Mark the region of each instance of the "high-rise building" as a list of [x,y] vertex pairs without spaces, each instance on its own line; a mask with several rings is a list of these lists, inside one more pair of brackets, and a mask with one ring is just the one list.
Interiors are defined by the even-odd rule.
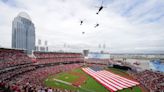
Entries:
[[39,43],[35,46],[35,50],[38,51],[47,52],[48,50],[48,41],[46,39],[43,44],[41,44],[43,40],[39,39],[38,38],[38,42],[36,43]]
[[33,53],[32,52],[35,48],[35,29],[34,25],[31,20],[31,19],[28,14],[24,12],[20,12],[17,17],[15,17],[12,23],[12,48],[24,49],[28,51],[26,52],[29,54]]

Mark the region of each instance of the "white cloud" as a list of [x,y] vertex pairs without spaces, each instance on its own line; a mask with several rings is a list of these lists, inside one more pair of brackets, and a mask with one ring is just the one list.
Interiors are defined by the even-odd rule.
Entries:
[[[17,16],[20,11],[24,11],[28,13],[35,25],[36,29],[36,38],[39,39],[48,40],[48,42],[51,47],[58,46],[64,46],[61,44],[67,43],[73,48],[80,49],[87,48],[98,49],[98,44],[106,44],[108,48],[107,49],[114,52],[119,52],[124,51],[135,52],[132,50],[139,51],[151,50],[154,51],[161,51],[161,47],[164,46],[163,42],[164,38],[163,39],[164,34],[163,29],[164,19],[161,12],[159,12],[157,8],[163,11],[164,7],[163,8],[164,2],[161,0],[132,0],[134,1],[128,0],[114,0],[110,2],[105,1],[104,5],[108,8],[104,8],[99,15],[95,15],[98,9],[94,6],[100,5],[100,2],[93,0],[33,0],[14,0],[11,2],[8,0],[8,3],[0,1],[0,30],[1,28],[0,37],[0,41],[0,45],[6,47],[11,47],[11,25],[13,18]],[[84,24],[80,27],[80,19],[84,20]],[[101,25],[97,28],[94,28],[94,27],[97,22]],[[85,35],[82,35],[82,32],[85,32]],[[161,7],[156,7],[160,5]],[[136,48],[141,48],[139,49],[134,49]]]

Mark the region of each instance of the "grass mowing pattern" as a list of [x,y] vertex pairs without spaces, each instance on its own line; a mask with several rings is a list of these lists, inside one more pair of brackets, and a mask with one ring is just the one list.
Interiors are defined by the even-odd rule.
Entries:
[[[47,87],[51,87],[64,89],[75,90],[79,90],[79,92],[109,92],[109,91],[95,80],[80,69],[76,69],[71,72],[76,72],[84,74],[87,78],[87,79],[86,83],[82,84],[81,87],[82,88],[78,88],[70,85],[67,85],[63,83],[57,82],[52,79],[56,78],[67,82],[71,82],[79,78],[79,76],[75,76],[70,74],[67,72],[63,72],[56,75],[50,76],[44,81],[44,83]],[[142,92],[140,88],[137,85],[136,87],[132,87],[132,89],[129,88],[118,91],[116,92]],[[120,70],[112,68],[110,70],[113,72],[122,76],[126,76],[123,74],[126,74],[125,71]]]

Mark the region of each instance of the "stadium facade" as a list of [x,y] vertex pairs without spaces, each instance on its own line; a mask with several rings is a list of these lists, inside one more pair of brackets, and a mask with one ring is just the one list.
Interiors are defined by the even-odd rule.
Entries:
[[27,53],[29,54],[33,53],[32,52],[35,48],[35,28],[33,22],[32,23],[31,19],[28,14],[24,12],[20,12],[17,17],[15,17],[12,23],[12,48],[17,48],[27,50]]
[[91,52],[89,53],[88,54],[88,58],[103,59],[110,59],[110,54],[108,53],[103,53],[95,52]]

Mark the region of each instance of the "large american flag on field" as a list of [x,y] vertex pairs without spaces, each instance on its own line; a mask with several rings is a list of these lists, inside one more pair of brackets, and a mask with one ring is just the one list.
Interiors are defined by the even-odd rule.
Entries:
[[98,69],[99,68],[95,69],[97,68],[91,68],[87,67],[89,68],[82,68],[82,70],[91,76],[97,81],[100,83],[110,91],[113,92],[124,89],[125,88],[133,87],[134,86],[139,85],[139,83],[137,82],[123,77],[115,74],[106,70]]

